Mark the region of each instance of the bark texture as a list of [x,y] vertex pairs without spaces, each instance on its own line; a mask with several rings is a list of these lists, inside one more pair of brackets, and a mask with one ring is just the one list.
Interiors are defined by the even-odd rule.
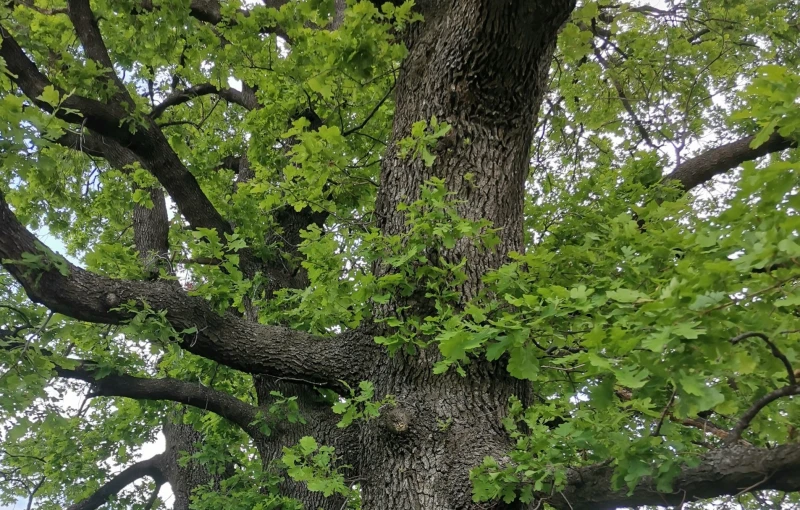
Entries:
[[[523,209],[524,183],[529,171],[529,153],[536,116],[546,88],[546,80],[558,32],[576,3],[571,0],[549,0],[536,2],[475,0],[448,2],[426,0],[417,3],[426,21],[414,27],[406,38],[410,51],[396,87],[396,110],[392,141],[381,169],[381,182],[376,209],[382,231],[390,235],[400,233],[406,228],[404,215],[397,211],[398,204],[411,202],[418,198],[422,184],[433,176],[443,179],[449,191],[455,192],[455,199],[464,201],[459,211],[462,217],[473,220],[486,219],[500,230],[501,244],[492,253],[483,253],[465,239],[442,257],[456,262],[466,256],[468,280],[462,288],[465,301],[477,294],[481,275],[505,262],[508,251],[523,252]],[[421,160],[410,160],[400,156],[395,142],[411,135],[411,124],[423,120],[428,121],[434,116],[453,125],[451,133],[440,141],[435,151],[437,160],[428,168]]]
[[[470,220],[488,219],[499,230],[500,246],[488,253],[465,239],[440,256],[453,263],[465,258],[467,279],[461,289],[463,302],[477,295],[484,273],[503,264],[509,251],[523,252],[523,187],[529,171],[529,148],[558,31],[575,5],[573,1],[512,2],[470,0],[459,2],[421,1],[418,5],[426,21],[414,27],[406,37],[410,52],[397,83],[393,139],[381,169],[381,185],[376,206],[380,226],[386,235],[400,234],[407,228],[405,214],[397,209],[398,204],[415,201],[424,182],[433,177],[441,178],[460,201],[459,215]],[[488,455],[502,460],[511,445],[500,423],[512,394],[528,402],[530,386],[509,376],[502,365],[477,362],[470,365],[466,378],[453,373],[435,377],[431,370],[438,356],[431,350],[412,356],[397,355],[379,366],[372,378],[378,395],[395,394],[398,406],[387,418],[365,426],[364,443],[366,447],[359,462],[371,467],[362,474],[363,504],[365,509],[380,508],[441,510],[482,508],[473,501],[468,472]],[[430,168],[421,161],[400,157],[396,143],[410,134],[413,123],[436,116],[454,127],[435,149],[436,160]],[[400,303],[421,316],[427,315],[426,303],[418,298]],[[520,504],[502,505],[496,507],[517,508]]]

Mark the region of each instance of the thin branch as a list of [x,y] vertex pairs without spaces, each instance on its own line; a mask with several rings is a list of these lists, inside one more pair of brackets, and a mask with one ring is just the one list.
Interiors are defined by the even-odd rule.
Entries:
[[763,396],[755,402],[752,405],[743,415],[731,431],[730,435],[724,440],[728,444],[736,442],[759,412],[770,403],[780,398],[787,396],[791,396],[800,394],[800,385],[796,384],[791,384],[775,390]]
[[201,84],[181,91],[177,91],[171,94],[162,102],[154,107],[149,115],[152,120],[157,119],[170,107],[182,104],[201,96],[215,94],[231,103],[237,104],[249,110],[255,109],[258,105],[248,100],[243,93],[231,88],[226,88],[220,89],[214,85],[210,84]]
[[35,496],[38,491],[47,479],[44,475],[35,486],[31,490],[28,499],[26,510],[31,510]]
[[675,387],[667,403],[662,412],[655,428],[651,434],[654,437],[660,435],[660,430],[666,417],[668,414],[669,410],[673,403],[677,393],[677,387]]
[[[637,130],[645,143],[655,149],[659,149],[657,148],[644,125],[634,110],[631,103],[622,86],[614,77],[610,77],[611,82],[617,92],[624,109],[631,117]],[[606,71],[610,71],[611,67],[610,63],[603,57],[599,49],[592,43],[593,50],[596,58]]]
[[735,345],[744,339],[755,337],[759,338],[765,342],[770,349],[772,354],[782,362],[787,371],[787,377],[790,385],[797,385],[797,380],[792,366],[788,359],[773,342],[772,343],[765,334],[758,332],[747,332],[737,336],[730,340],[731,344]]
[[147,476],[153,478],[157,485],[162,484],[167,480],[162,470],[162,464],[164,461],[164,454],[159,454],[151,458],[132,465],[121,472],[109,481],[88,498],[78,503],[69,506],[66,510],[95,510],[107,502],[110,498],[118,493],[127,486],[137,480]]
[[394,90],[394,85],[387,90],[387,92],[360,124],[352,128],[345,131],[342,135],[346,137],[358,131],[364,127],[372,118],[391,95]]
[[158,498],[158,495],[160,491],[162,484],[160,481],[156,481],[154,489],[150,497],[145,505],[144,510],[152,510]]

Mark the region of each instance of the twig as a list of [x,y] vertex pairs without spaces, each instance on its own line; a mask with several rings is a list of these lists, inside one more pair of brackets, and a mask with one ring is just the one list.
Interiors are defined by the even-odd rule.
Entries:
[[747,338],[756,337],[762,339],[770,348],[773,355],[777,358],[782,361],[787,371],[788,380],[791,385],[797,385],[797,380],[792,365],[783,353],[778,348],[765,334],[758,332],[746,332],[731,339],[730,342],[734,345]]
[[345,137],[358,131],[364,127],[372,118],[377,112],[380,108],[391,95],[395,87],[394,83],[387,91],[384,96],[366,117],[360,124],[354,127],[343,132],[341,135]]
[[677,387],[675,387],[667,404],[663,410],[661,414],[658,422],[655,428],[651,434],[652,437],[658,436],[660,432],[660,428],[661,428],[671,406],[674,401],[677,391]]

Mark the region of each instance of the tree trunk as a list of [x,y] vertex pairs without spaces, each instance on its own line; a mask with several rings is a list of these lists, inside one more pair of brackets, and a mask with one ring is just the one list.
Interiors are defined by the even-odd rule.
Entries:
[[[486,219],[500,230],[501,243],[493,253],[482,252],[465,239],[443,256],[455,262],[466,256],[468,279],[462,290],[465,300],[475,296],[484,272],[502,265],[510,251],[523,252],[523,223],[524,185],[529,169],[529,155],[536,116],[546,88],[546,80],[559,29],[574,6],[574,0],[510,1],[472,0],[455,2],[429,1],[418,2],[425,21],[415,26],[406,39],[410,50],[397,85],[393,138],[381,169],[381,183],[376,206],[382,232],[391,235],[405,230],[405,215],[397,210],[397,204],[415,201],[424,182],[433,177],[441,178],[462,204],[459,211],[462,217],[473,220]],[[435,150],[437,159],[431,168],[420,161],[400,157],[396,143],[411,134],[411,124],[423,120],[429,121],[433,116],[454,126],[451,132]]]
[[[558,32],[574,6],[573,0],[521,1],[471,0],[450,2],[430,1],[417,2],[426,21],[413,27],[407,38],[410,52],[397,85],[393,139],[381,169],[381,184],[376,208],[382,230],[387,236],[404,232],[406,217],[396,206],[417,199],[423,183],[434,176],[442,179],[460,202],[459,215],[470,220],[487,219],[499,230],[500,245],[491,253],[479,249],[469,240],[463,240],[442,256],[453,262],[466,258],[467,279],[462,289],[462,302],[474,297],[480,289],[482,274],[505,263],[509,251],[523,252],[523,212],[525,183],[529,169],[529,152],[538,108],[546,88],[546,80]],[[501,461],[511,446],[501,424],[511,395],[530,401],[530,384],[510,377],[502,365],[476,361],[468,366],[466,378],[452,372],[434,377],[432,367],[439,357],[433,348],[413,356],[397,355],[375,370],[376,395],[394,394],[399,406],[367,426],[362,452],[363,509],[432,510],[486,508],[472,501],[472,487],[467,474],[489,454]],[[430,168],[421,161],[399,157],[396,142],[410,135],[412,123],[434,117],[453,125],[452,131],[435,150],[437,158]]]

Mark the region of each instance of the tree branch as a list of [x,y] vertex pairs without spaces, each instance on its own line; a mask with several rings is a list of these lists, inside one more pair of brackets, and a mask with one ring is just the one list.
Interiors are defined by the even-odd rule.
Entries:
[[167,319],[175,330],[181,346],[190,352],[248,373],[269,375],[347,391],[342,381],[352,385],[368,378],[381,351],[368,334],[356,331],[326,339],[282,327],[257,324],[228,313],[220,316],[203,297],[191,296],[167,281],[129,281],[108,278],[83,270],[50,251],[18,222],[0,191],[0,262],[23,287],[30,298],[54,311],[77,319],[95,323],[118,324],[130,320],[136,313],[119,307],[131,306],[139,310],[146,305],[155,310],[165,310]]
[[800,395],[800,385],[796,384],[791,384],[775,390],[763,396],[755,402],[751,406],[740,419],[731,431],[729,436],[724,441],[729,444],[736,442],[761,410],[772,402],[780,398],[787,396]]
[[[181,213],[193,227],[214,228],[224,241],[224,234],[232,232],[230,224],[225,221],[203,192],[194,176],[189,172],[172,149],[160,129],[151,121],[146,126],[138,125],[133,134],[129,128],[132,119],[120,104],[108,104],[76,95],[66,95],[63,90],[57,89],[64,99],[61,108],[56,111],[52,106],[38,98],[47,86],[53,86],[26,55],[8,31],[0,25],[0,55],[6,62],[8,70],[14,75],[13,80],[30,100],[40,108],[70,123],[84,125],[92,131],[115,141],[147,162],[147,167],[172,197]],[[69,112],[64,108],[78,110],[79,114]]]
[[213,94],[218,95],[230,103],[237,104],[249,110],[255,109],[258,105],[249,100],[247,96],[241,92],[231,88],[226,88],[220,89],[211,84],[201,84],[172,94],[154,108],[150,114],[150,118],[154,120],[158,118],[170,107],[185,103],[197,97]]
[[754,160],[768,154],[797,146],[797,142],[776,133],[772,134],[767,141],[756,148],[751,148],[750,144],[756,136],[747,137],[709,150],[679,165],[669,174],[663,178],[663,182],[672,181],[677,181],[683,189],[687,191],[710,180],[715,176],[729,171],[744,162]]
[[770,349],[772,355],[782,362],[787,372],[787,379],[791,385],[797,384],[797,380],[795,376],[793,367],[788,359],[774,343],[770,341],[768,336],[759,332],[746,332],[735,337],[730,340],[731,344],[735,345],[740,342],[746,339],[755,337],[760,339],[765,342]]
[[94,61],[106,68],[109,78],[117,87],[123,99],[132,106],[133,104],[125,86],[116,74],[106,46],[103,39],[96,19],[92,11],[88,0],[68,0],[68,15],[87,56]]
[[679,505],[683,502],[761,490],[800,491],[800,444],[783,445],[772,449],[763,449],[741,444],[735,446],[714,450],[703,456],[699,465],[693,468],[684,468],[681,474],[674,480],[672,492],[666,493],[658,491],[655,480],[644,478],[629,495],[627,488],[614,491],[611,484],[614,466],[598,465],[570,470],[564,491],[547,499],[547,503],[560,510],[604,510],[652,505],[664,506]]
[[258,408],[240,400],[229,394],[204,386],[170,378],[149,379],[125,375],[108,375],[99,378],[95,376],[96,371],[91,363],[85,362],[78,367],[71,369],[55,366],[56,374],[60,377],[85,381],[92,385],[91,396],[116,396],[142,400],[166,400],[180,403],[215,413],[237,425],[254,437],[261,437],[258,428],[252,425],[257,416]]
[[[220,24],[224,19],[221,12],[221,4],[216,0],[191,0],[190,5],[190,16],[200,21],[214,25]],[[263,34],[274,34],[288,41],[290,40],[287,33],[281,28],[277,26],[273,27],[261,26],[258,31]],[[152,0],[142,0],[139,9],[150,12],[155,9]],[[286,2],[281,1],[279,2],[270,1],[265,7],[271,7],[278,8]],[[251,16],[251,12],[240,8],[237,12],[245,17]],[[227,26],[232,26],[236,25],[235,19],[226,19]]]
[[148,459],[137,463],[127,468],[110,480],[97,491],[88,498],[78,503],[69,506],[66,510],[95,510],[107,502],[110,497],[118,493],[128,485],[143,477],[148,476],[154,479],[158,487],[166,481],[162,469],[163,453]]

